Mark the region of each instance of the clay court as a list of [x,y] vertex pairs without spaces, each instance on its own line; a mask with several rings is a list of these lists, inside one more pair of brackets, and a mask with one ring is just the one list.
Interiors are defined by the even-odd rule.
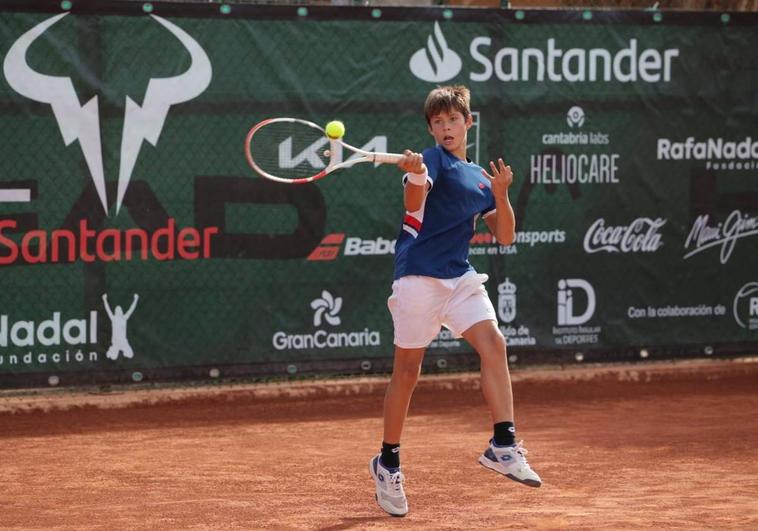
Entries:
[[7,394],[0,399],[0,435],[2,439],[0,529],[475,529],[528,528],[533,529],[758,528],[758,361],[740,360],[524,370],[514,372],[518,430],[530,452],[530,462],[543,478],[543,488],[529,489],[481,467],[476,461],[489,436],[490,423],[475,374],[424,377],[418,386],[404,435],[403,457],[410,514],[401,520],[387,516],[376,505],[366,463],[380,444],[383,378],[257,385],[232,385],[194,388],[114,390],[108,393],[62,392]]

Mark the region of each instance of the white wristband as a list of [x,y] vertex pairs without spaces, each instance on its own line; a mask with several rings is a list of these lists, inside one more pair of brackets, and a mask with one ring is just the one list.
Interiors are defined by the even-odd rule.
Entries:
[[420,186],[425,186],[428,176],[428,172],[424,171],[426,172],[420,174],[412,173],[408,173],[406,174],[408,182],[415,185]]

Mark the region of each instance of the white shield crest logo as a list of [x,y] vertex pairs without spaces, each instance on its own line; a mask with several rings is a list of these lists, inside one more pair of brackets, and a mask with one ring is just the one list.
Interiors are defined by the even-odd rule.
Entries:
[[509,323],[515,319],[516,315],[516,285],[511,282],[506,278],[504,282],[498,285],[498,315],[502,322]]

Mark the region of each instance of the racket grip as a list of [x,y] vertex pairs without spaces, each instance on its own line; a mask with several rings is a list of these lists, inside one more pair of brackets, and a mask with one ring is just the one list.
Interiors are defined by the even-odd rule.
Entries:
[[398,154],[384,153],[379,153],[372,153],[371,158],[373,162],[384,164],[396,164],[402,159],[403,155]]

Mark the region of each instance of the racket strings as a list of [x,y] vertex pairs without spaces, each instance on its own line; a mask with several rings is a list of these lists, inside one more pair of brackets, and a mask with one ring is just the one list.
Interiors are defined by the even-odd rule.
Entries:
[[317,129],[295,122],[272,122],[261,127],[252,137],[250,141],[250,156],[262,171],[277,177],[287,179],[298,179],[310,177],[318,173],[328,165],[329,161],[328,151],[329,147],[328,139]]

